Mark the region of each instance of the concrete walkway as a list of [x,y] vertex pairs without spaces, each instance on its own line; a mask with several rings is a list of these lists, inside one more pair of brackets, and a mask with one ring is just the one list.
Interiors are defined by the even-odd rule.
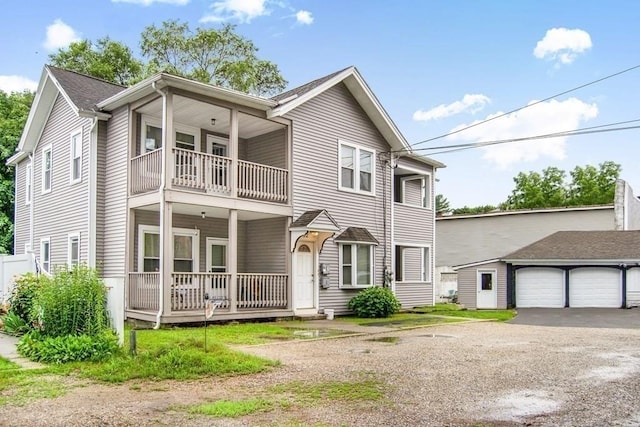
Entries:
[[0,333],[0,356],[6,359],[19,365],[20,367],[25,368],[32,369],[46,367],[39,363],[31,361],[20,356],[17,351],[16,347],[19,339],[16,337]]

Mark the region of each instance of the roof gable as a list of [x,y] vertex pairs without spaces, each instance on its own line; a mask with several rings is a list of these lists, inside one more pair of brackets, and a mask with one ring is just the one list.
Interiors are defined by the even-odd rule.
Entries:
[[326,210],[323,209],[319,210],[312,210],[304,212],[302,215],[291,224],[290,229],[302,228],[313,229],[321,229],[325,230],[338,231],[340,227],[330,214]]
[[45,67],[59,87],[60,90],[72,106],[77,111],[98,111],[96,104],[101,101],[114,95],[126,89],[126,87],[108,82],[104,80],[79,73],[48,65]]

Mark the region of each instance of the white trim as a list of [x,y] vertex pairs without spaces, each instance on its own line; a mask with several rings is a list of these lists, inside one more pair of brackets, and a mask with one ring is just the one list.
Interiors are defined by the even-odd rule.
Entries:
[[88,199],[88,210],[89,214],[88,223],[88,263],[89,267],[95,268],[97,264],[97,174],[97,168],[98,134],[99,122],[97,118],[93,118],[91,124],[89,138],[88,156],[89,160],[88,175],[89,184]]
[[[50,193],[52,189],[53,173],[53,163],[52,148],[52,144],[47,144],[49,145],[44,146],[41,153],[41,194]],[[50,157],[49,180],[49,187],[47,190],[45,187],[45,155],[48,151]]]
[[[295,245],[292,254],[292,283],[292,308],[295,310],[316,309],[319,305],[319,281],[320,275],[318,271],[319,267],[319,244],[317,244],[316,240],[310,239],[299,239]],[[302,245],[306,245],[310,247],[310,253],[312,257],[312,305],[311,307],[296,307],[297,302],[295,293],[296,287],[296,283],[294,283],[297,271],[296,270],[299,263],[297,257],[299,252],[298,250]]]
[[395,295],[396,289],[396,281],[395,277],[397,272],[395,271],[396,261],[396,254],[394,242],[395,236],[395,202],[394,204],[395,196],[394,171],[393,167],[389,167],[389,171],[390,195],[389,203],[390,207],[390,243],[391,263],[390,268],[393,273],[391,283],[391,288]]
[[[51,271],[51,248],[50,237],[45,237],[47,238],[41,238],[40,243],[40,258],[41,262],[40,263],[44,271],[48,272],[49,274]],[[45,262],[43,246],[46,243],[48,246],[48,258]],[[45,269],[45,264],[47,264],[47,266]]]
[[573,211],[607,210],[613,210],[615,205],[611,204],[612,205],[599,205],[580,207],[545,208],[539,209],[525,209],[493,212],[478,214],[462,214],[437,217],[437,221],[445,220],[449,220],[473,218],[477,218],[497,216],[508,215],[530,214],[541,213]]
[[[475,288],[476,292],[476,308],[483,309],[497,309],[498,304],[497,300],[498,288],[498,274],[497,269],[476,269],[476,284]],[[481,275],[488,273],[492,275],[492,287],[491,291],[493,294],[493,303],[491,307],[478,307],[478,295],[480,291],[481,281],[480,282]]]
[[67,237],[67,241],[68,245],[67,250],[68,250],[67,259],[67,266],[71,267],[73,266],[72,261],[73,263],[72,256],[72,244],[73,240],[77,239],[78,253],[77,263],[80,264],[82,259],[81,254],[81,237],[79,231],[74,233],[69,233]]
[[[83,128],[81,127],[70,133],[70,141],[69,139],[70,147],[69,154],[70,160],[70,166],[69,173],[70,183],[73,184],[78,183],[82,181],[83,157],[84,146],[83,135]],[[74,161],[79,157],[78,173],[78,177],[74,179]],[[75,137],[79,137],[80,147],[80,152],[78,157],[75,151],[76,145],[74,142]]]
[[33,162],[29,161],[26,165],[25,178],[25,205],[29,205],[32,203],[33,195]]
[[616,260],[608,259],[542,259],[544,260],[536,259],[527,260],[521,259],[502,259],[501,261],[514,265],[535,266],[593,266],[597,265],[606,266],[619,266],[624,263],[628,265],[640,263],[640,258],[630,258],[628,259],[614,259]]
[[498,259],[489,259],[491,260],[486,260],[470,263],[452,266],[450,267],[455,271],[462,269],[477,266],[492,263],[500,262],[504,262],[504,260]]
[[[394,256],[398,247],[401,249],[401,253],[402,271],[403,275],[402,280],[398,280],[397,283],[433,283],[433,272],[432,253],[431,255],[432,247],[430,244],[424,244],[402,243],[394,242],[394,251],[393,249]],[[406,258],[404,255],[404,250],[409,248],[417,249],[421,249],[420,256],[420,265],[421,271],[419,280],[406,279],[405,275],[406,269]],[[425,259],[425,251],[429,252],[426,261]],[[394,260],[394,269],[395,267],[395,258]]]
[[[432,182],[430,173],[422,173],[422,174],[403,177],[402,175],[400,178],[402,190],[401,194],[402,198],[401,205],[416,207],[428,210],[433,210],[432,199]],[[421,203],[418,205],[406,202],[406,181],[412,181],[417,180],[421,181],[421,195],[420,193]]]
[[[193,237],[192,244],[193,261],[192,272],[199,272],[199,252],[200,230],[172,227],[172,234],[171,243],[173,246],[173,238],[177,235]],[[139,224],[138,229],[138,272],[143,272],[144,262],[144,234],[147,233],[156,234],[160,235],[160,227],[155,225]],[[160,248],[160,258],[162,255],[162,245]],[[175,257],[170,261],[173,263]],[[170,270],[173,271],[173,265]]]
[[211,257],[211,245],[224,246],[225,248],[225,272],[228,272],[228,260],[229,256],[228,245],[228,238],[206,237],[206,241],[205,254],[206,255],[205,264],[206,272],[211,272],[211,267],[213,267],[209,264]]
[[[376,150],[349,142],[338,138],[338,181],[338,190],[352,193],[356,193],[371,196],[376,196],[376,163],[377,155]],[[353,188],[345,187],[342,184],[342,146],[350,148],[354,150],[354,167]],[[360,151],[364,151],[371,154],[371,191],[361,190],[360,187]]]
[[[201,147],[200,144],[200,129],[198,128],[178,123],[173,120],[173,136],[171,142],[171,148],[176,148],[176,132],[185,133],[194,137],[194,151],[199,152]],[[162,119],[146,115],[142,115],[141,119],[140,134],[140,153],[143,154],[154,150],[147,150],[145,142],[146,138],[146,127],[149,126],[155,127],[162,130]]]
[[26,254],[32,252],[31,242],[25,242],[24,247],[24,253]]
[[[366,242],[356,242],[338,241],[339,253],[339,288],[344,289],[360,289],[375,286],[375,250],[376,246],[374,243]],[[370,272],[372,283],[364,285],[357,285],[357,245],[368,246],[370,247]],[[343,245],[351,245],[351,267],[352,271],[351,275],[352,283],[351,285],[343,285]]]
[[436,245],[436,223],[435,190],[435,186],[437,169],[434,166],[431,178],[431,187],[432,209],[431,213],[432,217],[432,230],[434,230],[431,241],[432,245],[432,249],[430,251],[431,261],[430,268],[430,281],[432,284],[432,305],[435,305],[436,301],[436,287],[440,284],[441,286],[441,276],[438,277],[437,284],[436,281],[435,271],[436,269],[435,263],[436,261],[435,254],[437,246]]

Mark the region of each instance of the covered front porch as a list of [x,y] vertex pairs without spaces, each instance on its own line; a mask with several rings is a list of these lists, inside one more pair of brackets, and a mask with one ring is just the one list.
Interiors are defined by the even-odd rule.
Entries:
[[126,314],[128,318],[166,323],[195,322],[204,320],[208,300],[214,301],[217,306],[214,317],[218,319],[234,319],[292,316],[291,297],[288,216],[168,202],[164,202],[164,209],[160,209],[161,204],[154,204],[130,210],[130,229],[126,303]]

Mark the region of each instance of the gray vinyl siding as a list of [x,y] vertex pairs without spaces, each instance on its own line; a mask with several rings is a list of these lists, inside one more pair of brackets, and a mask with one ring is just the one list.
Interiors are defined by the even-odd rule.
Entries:
[[[385,217],[390,216],[390,209],[383,213],[383,174],[387,174],[388,183],[390,171],[376,159],[375,178],[375,197],[368,195],[338,190],[338,152],[340,140],[379,152],[389,150],[389,146],[345,86],[338,84],[288,113],[287,118],[293,119],[293,196],[294,220],[307,210],[326,209],[343,230],[348,227],[366,227],[381,244],[375,248],[374,276],[376,285],[382,283],[383,262],[385,237],[383,233]],[[338,313],[347,311],[347,302],[359,291],[339,288],[339,263],[338,246],[331,237],[324,245],[319,261],[330,266],[330,289],[320,289],[319,302],[321,307],[335,308]],[[390,264],[390,224],[387,224],[387,263]],[[390,197],[389,183],[386,191],[387,201]]]
[[433,212],[425,208],[397,203],[394,204],[394,242],[431,244],[433,240]]
[[403,249],[403,272],[402,281],[422,281],[422,248],[414,248],[408,247]]
[[95,173],[97,174],[96,181],[96,260],[99,268],[102,268],[104,257],[104,244],[105,222],[105,192],[106,178],[105,174],[106,168],[107,123],[105,121],[98,121],[98,128],[96,153],[97,165]]
[[414,307],[426,306],[430,306],[434,304],[433,299],[433,283],[407,281],[400,283],[396,283],[395,293],[402,306],[402,309],[410,309]]
[[436,266],[452,266],[499,258],[560,230],[614,230],[614,209],[612,208],[594,209],[520,213],[480,216],[452,217],[437,218],[436,237],[437,246],[436,259]]
[[286,145],[286,129],[282,129],[246,140],[246,160],[256,163],[263,164],[283,169],[286,168],[286,156],[287,152]]
[[404,203],[409,205],[422,207],[422,180],[417,179],[404,180],[404,190],[403,199]]
[[[78,117],[73,111],[62,96],[58,95],[35,151],[34,174],[34,249],[40,257],[40,239],[50,237],[51,266],[67,264],[68,258],[68,234],[80,233],[80,262],[88,262],[88,202],[89,182],[88,171],[89,165],[90,119]],[[82,182],[70,184],[71,134],[82,127]],[[42,194],[42,149],[50,144],[52,148],[52,166],[51,189],[50,193]]]
[[286,218],[272,218],[259,220],[247,221],[246,246],[247,261],[246,262],[247,273],[278,273],[283,274],[287,272],[286,267],[287,247],[286,240],[287,236],[286,227]]
[[497,269],[497,309],[507,309],[507,303],[506,268],[506,264],[502,262],[493,262],[469,267],[458,270],[458,302],[468,308],[477,308],[477,274],[478,270]]
[[26,196],[26,179],[27,165],[31,162],[28,158],[18,164],[15,169],[15,199],[14,222],[14,254],[20,254],[24,253],[25,243],[29,242],[30,234],[29,235],[30,220],[30,205],[25,204]]
[[102,261],[104,277],[112,278],[125,276],[126,233],[127,215],[127,193],[128,140],[129,114],[128,107],[123,107],[111,113],[113,117],[108,121],[105,159],[103,165],[104,169],[104,180],[98,183],[99,189],[102,185],[104,189],[104,204],[103,259],[98,261]]

